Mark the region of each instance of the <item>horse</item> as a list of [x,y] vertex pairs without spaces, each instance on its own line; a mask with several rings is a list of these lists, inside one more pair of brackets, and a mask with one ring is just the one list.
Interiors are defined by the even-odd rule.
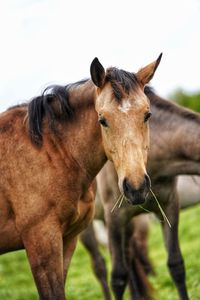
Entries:
[[[168,255],[167,263],[171,275],[175,283],[179,296],[181,300],[188,300],[189,298],[185,281],[185,272],[184,261],[181,252],[178,237],[179,209],[180,208],[177,190],[177,176],[185,174],[188,175],[200,175],[200,115],[158,96],[151,88],[147,86],[144,91],[150,101],[153,116],[150,121],[150,149],[147,168],[148,172],[151,176],[152,188],[163,209],[171,225],[171,229],[167,222],[161,222],[165,244]],[[123,294],[128,282],[130,287],[131,295],[131,299],[151,299],[151,294],[144,271],[138,272],[135,252],[133,245],[134,227],[133,217],[142,213],[153,212],[162,220],[162,215],[152,194],[149,194],[145,203],[143,206],[139,205],[132,207],[123,202],[120,209],[112,209],[120,194],[117,184],[117,175],[113,167],[112,163],[108,162],[97,177],[98,194],[102,201],[105,213],[105,220],[108,228],[109,246],[111,254],[112,264],[111,286],[116,300],[123,300]],[[87,232],[84,233],[83,242],[86,238]],[[88,238],[87,243],[91,243]],[[110,300],[109,296],[105,300]]]
[[[131,204],[143,203],[150,186],[150,180],[146,171],[147,155],[149,139],[148,120],[150,116],[150,107],[149,102],[144,92],[144,87],[153,76],[161,60],[161,54],[157,60],[141,69],[136,74],[112,67],[105,69],[96,57],[90,65],[91,78],[64,86],[49,86],[40,96],[33,98],[30,102],[10,108],[0,115],[0,224],[0,254],[25,248],[38,293],[41,300],[66,300],[64,287],[71,258],[77,242],[77,235],[91,222],[94,213],[95,177],[108,159],[112,160],[114,164],[119,177],[119,188],[126,196]],[[127,152],[126,158],[123,154],[125,148]]]

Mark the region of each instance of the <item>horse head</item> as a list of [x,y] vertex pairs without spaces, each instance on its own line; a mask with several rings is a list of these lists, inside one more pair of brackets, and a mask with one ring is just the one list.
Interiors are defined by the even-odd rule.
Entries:
[[94,59],[91,65],[91,78],[96,87],[96,95],[95,106],[98,116],[98,120],[101,126],[102,138],[103,145],[107,158],[113,162],[118,175],[118,182],[121,193],[125,196],[130,203],[135,204],[143,203],[150,188],[150,180],[146,170],[147,157],[149,146],[149,128],[148,121],[151,115],[149,102],[147,97],[144,92],[144,87],[152,78],[160,62],[162,54],[157,60],[141,69],[136,73],[132,73],[115,68],[108,68],[106,71],[97,58]]

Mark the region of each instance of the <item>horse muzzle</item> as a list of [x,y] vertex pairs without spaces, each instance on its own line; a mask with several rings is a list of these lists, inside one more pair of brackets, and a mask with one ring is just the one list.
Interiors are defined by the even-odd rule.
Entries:
[[137,189],[134,188],[128,180],[126,177],[123,181],[123,191],[125,196],[130,204],[134,205],[143,204],[145,201],[148,194],[150,190],[151,184],[150,179],[148,175],[144,175],[144,180],[140,187]]

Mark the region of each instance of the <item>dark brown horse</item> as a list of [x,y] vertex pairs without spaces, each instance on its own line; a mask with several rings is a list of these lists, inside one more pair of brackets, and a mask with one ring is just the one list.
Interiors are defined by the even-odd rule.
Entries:
[[[91,80],[87,80],[62,87],[56,86],[46,90],[43,95],[35,98],[28,104],[14,107],[0,115],[0,231],[0,254],[24,248],[25,247],[40,298],[40,299],[65,300],[64,285],[70,260],[75,248],[78,233],[84,229],[91,221],[93,216],[94,188],[91,183],[108,158],[112,160],[118,173],[120,190],[124,193],[132,204],[143,203],[150,184],[146,171],[147,152],[149,140],[148,133],[148,119],[150,115],[149,101],[143,91],[145,85],[152,77],[160,61],[161,55],[155,62],[143,68],[135,74],[114,68],[109,68],[106,72],[96,57],[91,64]],[[127,156],[122,155],[125,147]]]
[[[148,164],[148,171],[151,176],[153,190],[161,204],[171,224],[171,229],[166,222],[161,222],[165,244],[168,254],[168,259],[167,263],[172,277],[176,285],[181,300],[185,300],[189,299],[185,282],[185,270],[178,239],[179,207],[179,202],[177,192],[177,180],[176,176],[181,174],[200,175],[200,115],[191,111],[178,106],[157,96],[150,88],[146,88],[145,92],[150,100],[153,116],[150,122],[150,150]],[[143,204],[144,209],[140,206],[131,207],[124,202],[120,209],[115,209],[111,214],[111,211],[120,193],[117,186],[117,175],[111,163],[107,163],[98,176],[98,192],[104,204],[105,217],[108,228],[110,249],[112,260],[112,275],[111,282],[114,293],[117,300],[121,300],[126,286],[128,282],[131,290],[131,299],[148,299],[150,296],[147,289],[148,285],[147,278],[144,277],[145,273],[138,273],[137,264],[137,259],[134,247],[128,247],[133,244],[134,229],[132,221],[133,217],[144,212],[145,209],[152,211],[162,220],[162,216],[153,196],[150,193],[144,206]],[[84,239],[86,239],[86,233],[84,233]]]

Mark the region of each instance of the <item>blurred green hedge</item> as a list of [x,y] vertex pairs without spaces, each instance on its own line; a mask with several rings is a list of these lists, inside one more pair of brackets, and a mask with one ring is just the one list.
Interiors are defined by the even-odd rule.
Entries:
[[189,93],[185,91],[182,89],[177,89],[176,91],[169,96],[169,100],[170,99],[178,103],[179,104],[196,111],[199,112],[200,112],[200,91],[193,93]]

